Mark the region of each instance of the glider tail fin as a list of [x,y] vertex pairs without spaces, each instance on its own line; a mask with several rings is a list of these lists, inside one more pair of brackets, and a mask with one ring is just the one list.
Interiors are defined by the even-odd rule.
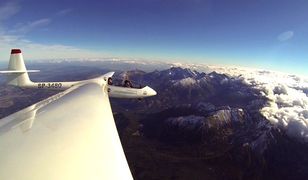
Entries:
[[29,77],[28,72],[37,72],[37,70],[31,70],[27,71],[23,58],[22,54],[20,49],[12,49],[9,63],[8,70],[4,71],[0,71],[0,73],[8,74],[7,75],[7,83],[10,85],[18,86],[23,87],[29,86],[33,83],[32,82]]

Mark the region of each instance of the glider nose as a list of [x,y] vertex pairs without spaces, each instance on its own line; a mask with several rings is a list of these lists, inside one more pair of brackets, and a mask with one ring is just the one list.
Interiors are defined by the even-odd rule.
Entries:
[[144,88],[145,93],[146,91],[146,96],[153,96],[157,95],[157,92],[151,88],[147,86],[145,87]]

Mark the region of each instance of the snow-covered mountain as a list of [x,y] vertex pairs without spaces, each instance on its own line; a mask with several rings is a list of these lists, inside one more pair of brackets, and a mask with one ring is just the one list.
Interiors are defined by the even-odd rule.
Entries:
[[[184,86],[189,87],[187,94],[193,93],[194,97],[198,97],[199,93],[205,86],[213,84],[218,85],[224,83],[227,85],[231,83],[233,88],[241,82],[247,85],[247,87],[255,89],[263,98],[268,99],[266,104],[259,111],[273,124],[286,130],[289,135],[302,141],[308,141],[308,78],[301,76],[272,71],[248,68],[236,67],[211,66],[200,64],[178,63],[157,63],[161,64],[160,68],[155,68],[159,66],[152,64],[147,64],[148,67],[152,67],[153,72],[146,76],[150,81],[145,81],[150,83],[156,80],[166,81],[173,84],[176,86]],[[234,97],[243,96],[247,95],[246,87],[240,86],[243,88],[234,93]],[[204,96],[212,92],[207,92]],[[147,77],[149,76],[152,76],[156,78]],[[138,63],[136,63],[136,67],[138,67]],[[198,90],[198,93],[193,92]],[[206,88],[210,91],[212,89]],[[146,62],[141,63],[146,64]],[[159,71],[154,71],[156,69]]]

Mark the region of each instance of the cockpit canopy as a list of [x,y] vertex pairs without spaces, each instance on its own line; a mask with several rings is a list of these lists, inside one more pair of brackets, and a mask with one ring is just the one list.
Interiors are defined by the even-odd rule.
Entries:
[[131,88],[136,88],[140,89],[144,87],[146,86],[130,81],[132,80],[124,79],[125,80],[121,79],[114,79],[110,77],[109,77],[107,81],[108,83],[108,85],[117,86]]

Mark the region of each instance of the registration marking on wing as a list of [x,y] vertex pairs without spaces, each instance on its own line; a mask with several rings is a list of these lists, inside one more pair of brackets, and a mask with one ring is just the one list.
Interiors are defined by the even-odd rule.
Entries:
[[37,86],[39,89],[45,88],[50,89],[57,89],[62,87],[62,83],[38,83]]

